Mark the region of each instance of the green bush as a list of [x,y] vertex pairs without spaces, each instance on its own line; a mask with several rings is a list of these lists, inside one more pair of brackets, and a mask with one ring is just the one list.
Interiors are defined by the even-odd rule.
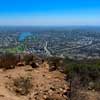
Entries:
[[31,54],[26,54],[24,55],[23,56],[23,61],[25,61],[25,64],[27,65],[31,64],[29,63],[33,61],[33,55]]
[[4,53],[6,54],[1,54],[0,57],[0,68],[9,69],[14,68],[19,60],[19,57],[11,53]]
[[58,69],[60,69],[58,70],[62,69],[63,63],[63,59],[59,57],[49,57],[47,60],[50,66],[50,71]]
[[99,86],[100,82],[100,60],[96,60],[92,61],[91,60],[85,61],[86,60],[81,61],[69,60],[65,60],[65,66],[64,64],[65,67],[64,72],[67,74],[68,78],[66,79],[71,79],[73,82],[75,78],[78,77],[78,80],[76,80],[80,82],[80,86],[82,86],[88,88],[89,87],[89,83],[92,82],[94,85],[93,89],[98,90],[100,90],[100,84]]
[[15,90],[16,94],[23,95],[28,95],[26,94],[30,93],[30,91],[32,87],[31,79],[28,77],[20,77],[16,79],[14,79],[14,92]]

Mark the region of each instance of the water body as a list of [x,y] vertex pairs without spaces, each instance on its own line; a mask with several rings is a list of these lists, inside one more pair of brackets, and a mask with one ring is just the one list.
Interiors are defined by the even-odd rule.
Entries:
[[28,32],[23,32],[19,35],[18,40],[20,41],[24,41],[28,36],[32,36],[32,33]]

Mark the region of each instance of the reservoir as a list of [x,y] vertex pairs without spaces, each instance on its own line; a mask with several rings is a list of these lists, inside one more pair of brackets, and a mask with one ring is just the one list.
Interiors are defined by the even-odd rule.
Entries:
[[19,34],[18,41],[24,41],[28,36],[32,36],[32,33],[28,32],[23,32]]

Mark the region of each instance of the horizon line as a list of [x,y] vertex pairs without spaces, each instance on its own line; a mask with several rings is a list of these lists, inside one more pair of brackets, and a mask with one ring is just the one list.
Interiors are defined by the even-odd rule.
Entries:
[[100,25],[83,25],[79,24],[81,25],[0,25],[0,27],[5,27],[12,26],[10,27],[15,26],[20,26],[33,27],[81,27],[79,26],[86,27],[100,27]]

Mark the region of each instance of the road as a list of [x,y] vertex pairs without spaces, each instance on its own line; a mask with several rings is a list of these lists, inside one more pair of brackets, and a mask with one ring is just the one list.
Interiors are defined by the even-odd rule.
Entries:
[[52,56],[51,52],[48,50],[47,45],[48,47],[48,42],[46,41],[44,48],[44,49],[46,52],[47,56]]

